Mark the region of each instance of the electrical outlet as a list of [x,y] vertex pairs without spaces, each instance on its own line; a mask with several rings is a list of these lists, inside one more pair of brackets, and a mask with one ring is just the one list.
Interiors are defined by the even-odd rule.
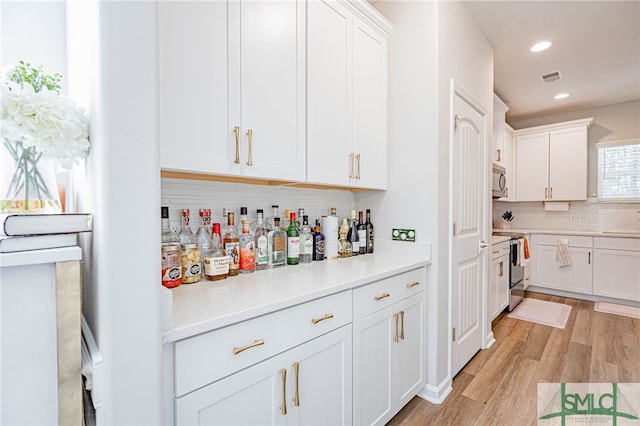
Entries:
[[392,233],[392,240],[404,241],[415,242],[415,229],[405,229],[393,228]]

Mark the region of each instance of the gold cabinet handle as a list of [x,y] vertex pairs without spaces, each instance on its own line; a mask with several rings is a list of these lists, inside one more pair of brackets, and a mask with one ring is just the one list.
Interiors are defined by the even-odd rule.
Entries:
[[390,294],[387,292],[386,292],[381,295],[374,298],[377,301],[379,301],[385,298],[390,297]]
[[505,198],[508,198],[509,196],[509,194],[508,187],[505,187]]
[[248,144],[248,157],[246,165],[251,166],[253,165],[252,160],[252,131],[250,128],[247,132]]
[[408,284],[407,283],[407,288],[412,288],[421,284],[420,283],[419,281],[415,281],[415,282]]
[[287,370],[285,369],[280,370],[280,371],[282,383],[282,403],[280,407],[282,416],[287,414],[286,399],[286,376]]
[[352,179],[354,178],[354,154],[352,151],[349,155],[349,178]]
[[235,158],[234,163],[236,164],[240,164],[239,146],[240,144],[239,137],[240,139],[240,129],[237,125],[234,129],[235,139],[236,145],[235,154]]
[[256,340],[252,343],[243,347],[239,347],[239,348],[234,347],[233,350],[234,355],[236,355],[246,350],[257,346],[264,345],[264,339],[258,339],[260,340]]
[[313,319],[311,320],[313,324],[316,324],[322,321],[333,318],[335,316],[331,313],[327,313],[329,314],[326,314],[322,317]]
[[295,384],[294,395],[293,402],[295,407],[300,406],[299,393],[299,363],[297,362],[293,364],[294,374],[294,382]]
[[545,188],[545,197],[543,198],[547,199],[548,197],[548,188]]
[[497,161],[500,162],[501,160],[501,150],[499,149],[497,149]]
[[361,154],[357,154],[355,157],[357,161],[357,173],[355,177],[356,179],[360,179],[360,164]]
[[395,328],[395,332],[393,340],[396,344],[397,343],[399,342],[398,323],[399,315],[398,313],[394,313]]
[[503,268],[503,263],[505,262],[500,262],[499,265],[499,277],[502,277],[504,275]]
[[404,311],[401,311],[400,314],[401,329],[400,334],[400,340],[404,340]]
[[552,187],[550,187],[549,192],[549,198],[552,199],[553,199],[552,191]]

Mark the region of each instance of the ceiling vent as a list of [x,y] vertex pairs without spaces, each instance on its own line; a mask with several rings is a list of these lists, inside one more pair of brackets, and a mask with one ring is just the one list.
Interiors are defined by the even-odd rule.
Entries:
[[559,80],[563,78],[562,72],[560,71],[556,71],[554,72],[548,73],[541,76],[541,79],[543,83],[551,83],[551,82]]

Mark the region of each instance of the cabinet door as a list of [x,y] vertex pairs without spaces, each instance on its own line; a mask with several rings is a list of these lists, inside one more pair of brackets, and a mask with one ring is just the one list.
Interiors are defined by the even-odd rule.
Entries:
[[368,188],[386,189],[387,180],[387,43],[383,36],[358,18],[354,17],[353,43],[353,136],[355,157],[354,162],[355,185]]
[[516,193],[518,201],[541,201],[545,200],[549,173],[548,164],[548,132],[521,136],[516,137]]
[[594,249],[593,282],[593,293],[597,295],[633,301],[640,301],[640,252],[634,251]]
[[350,185],[350,173],[353,174],[352,123],[352,14],[341,4],[336,1],[308,1],[307,36],[307,171],[308,182],[341,185]]
[[224,1],[202,2],[178,1],[163,1],[158,3],[159,69],[159,116],[160,166],[164,169],[217,173],[230,173],[228,145],[229,141],[228,121],[228,61],[229,57],[227,31],[228,2]]
[[505,128],[504,145],[502,157],[503,161],[502,162],[505,168],[506,178],[505,197],[502,197],[501,201],[515,201],[517,197],[516,194],[516,183],[517,179],[516,172],[516,152],[515,139],[512,134],[510,128]]
[[587,130],[585,126],[570,128],[550,132],[549,139],[549,191],[548,198],[552,200],[586,200],[587,194]]
[[353,327],[353,366],[354,424],[361,425],[383,424],[392,417],[392,359],[395,342],[393,341],[395,326],[393,313],[396,305],[374,313],[354,322]]
[[397,380],[398,390],[394,393],[397,395],[396,410],[398,410],[409,402],[425,384],[425,366],[423,361],[425,357],[425,308],[424,293],[422,292],[407,299],[399,304],[398,308],[402,313],[401,320],[401,338],[396,346],[398,354],[395,365],[396,369],[395,376]]
[[186,395],[176,399],[176,416],[175,423],[179,425],[261,425],[284,425],[287,417],[281,413],[281,407],[284,399],[281,371],[285,365],[285,356],[281,355],[269,359]]
[[510,285],[509,278],[509,256],[506,255],[499,258],[498,267],[498,276],[496,290],[496,311],[495,316],[499,315],[509,304],[510,293],[509,286]]
[[586,294],[592,294],[592,250],[588,248],[570,247],[572,262],[570,266],[558,267],[556,259],[557,247],[548,245],[538,245],[536,251],[537,257],[536,270],[536,286],[543,287]]
[[289,351],[287,355],[288,380],[287,389],[287,402],[288,406],[287,425],[348,425],[352,423],[352,328],[350,324],[339,329],[324,335]]
[[500,263],[499,259],[495,259],[490,262],[489,275],[489,284],[487,294],[487,309],[489,316],[489,320],[493,320],[498,314],[497,307],[497,302],[498,298],[497,293],[498,284],[500,268]]
[[[233,164],[234,172],[241,168],[243,176],[291,180],[305,180],[305,174],[305,63],[305,22],[305,2],[299,1],[250,1],[234,2],[230,15],[230,22],[238,22],[239,28],[231,28],[231,54],[240,56],[240,64],[231,59],[230,88],[239,87],[241,96],[230,100],[230,133],[236,125],[240,127],[241,153],[240,164]],[[236,13],[240,13],[240,20],[231,19]],[[249,130],[252,134],[250,142],[248,134]],[[235,34],[241,35],[239,41]]]

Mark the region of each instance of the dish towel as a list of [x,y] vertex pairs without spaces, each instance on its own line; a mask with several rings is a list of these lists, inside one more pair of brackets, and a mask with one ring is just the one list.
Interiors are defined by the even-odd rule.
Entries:
[[526,260],[530,259],[529,243],[528,238],[524,237],[523,239],[524,257],[522,257]]
[[528,246],[526,242],[528,240],[525,238],[520,238],[518,241],[517,247],[518,251],[518,261],[516,266],[524,266],[529,262],[528,258],[529,260]]
[[571,266],[572,263],[571,254],[569,250],[569,243],[568,239],[558,239],[557,253],[556,258],[558,266],[561,267]]

